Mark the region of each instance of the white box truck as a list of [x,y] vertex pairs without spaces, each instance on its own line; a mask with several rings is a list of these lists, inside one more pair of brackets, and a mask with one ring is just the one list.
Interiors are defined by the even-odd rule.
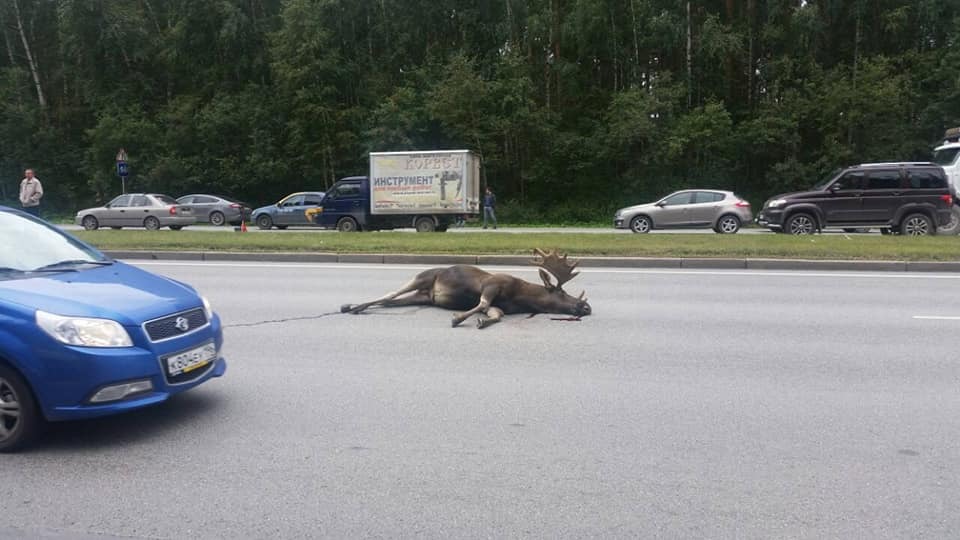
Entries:
[[480,158],[470,150],[445,150],[439,151],[379,152],[370,153],[370,175],[343,178],[327,191],[320,207],[309,211],[310,220],[321,226],[345,232],[402,228],[413,228],[420,232],[444,231],[459,218],[478,214],[480,206]]

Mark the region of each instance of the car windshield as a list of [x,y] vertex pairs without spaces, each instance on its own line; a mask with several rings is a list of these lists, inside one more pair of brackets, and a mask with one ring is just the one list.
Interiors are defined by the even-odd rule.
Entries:
[[840,173],[842,169],[835,169],[828,175],[826,177],[811,188],[812,191],[816,191],[825,189],[828,184]]
[[933,160],[935,164],[943,166],[948,165],[952,165],[956,159],[958,154],[960,154],[960,147],[953,148],[946,148],[934,151]]
[[28,217],[8,211],[0,210],[0,244],[3,248],[0,253],[0,279],[9,278],[11,273],[42,271],[53,269],[65,271],[86,264],[102,264],[111,262],[104,255],[74,239],[41,220]]

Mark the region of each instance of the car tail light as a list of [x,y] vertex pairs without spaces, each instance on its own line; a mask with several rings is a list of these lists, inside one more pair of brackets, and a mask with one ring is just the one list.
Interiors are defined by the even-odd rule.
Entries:
[[176,215],[177,213],[177,207],[173,206],[171,206],[169,210],[169,213],[172,215]]
[[735,206],[740,207],[749,207],[751,206],[749,202],[742,200],[740,200],[736,202]]
[[239,204],[234,203],[229,205],[230,208],[241,208],[241,205]]
[[952,205],[953,203],[953,199],[951,195],[947,194],[948,195],[942,195],[940,199],[947,203],[947,205]]

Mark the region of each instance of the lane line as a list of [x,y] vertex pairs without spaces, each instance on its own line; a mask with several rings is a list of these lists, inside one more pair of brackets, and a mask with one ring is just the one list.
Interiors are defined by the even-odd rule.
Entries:
[[[960,274],[943,274],[894,271],[886,273],[866,272],[831,272],[744,270],[649,269],[612,268],[577,268],[581,273],[608,274],[633,274],[695,276],[747,276],[780,277],[847,278],[938,280],[960,280]],[[210,261],[166,261],[122,260],[129,264],[139,266],[255,268],[292,269],[324,269],[379,270],[423,270],[447,265],[398,265],[374,263],[368,264],[334,263],[273,263]],[[510,266],[482,265],[482,267],[504,271],[519,272],[523,271],[536,272],[536,268],[532,266]]]
[[922,315],[914,315],[912,319],[925,320],[960,320],[960,316],[944,316]]

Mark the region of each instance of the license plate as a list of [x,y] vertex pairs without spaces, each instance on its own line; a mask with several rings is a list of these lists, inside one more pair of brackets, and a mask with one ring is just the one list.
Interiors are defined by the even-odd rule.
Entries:
[[169,376],[173,377],[182,374],[188,373],[207,365],[216,358],[217,352],[215,344],[211,342],[190,350],[166,357],[164,361]]

